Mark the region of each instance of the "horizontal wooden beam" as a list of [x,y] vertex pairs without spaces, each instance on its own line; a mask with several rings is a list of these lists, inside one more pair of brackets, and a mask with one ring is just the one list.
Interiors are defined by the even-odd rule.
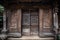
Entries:
[[[55,0],[2,0],[0,1],[0,4],[4,5],[5,7],[6,5],[12,5],[12,4],[28,5],[29,6],[29,5],[52,5],[55,2]],[[58,1],[56,0],[56,1]]]
[[23,6],[21,5],[28,6],[35,6],[46,5],[53,5],[53,4],[45,2],[21,2],[17,3],[8,3],[8,5],[18,5]]

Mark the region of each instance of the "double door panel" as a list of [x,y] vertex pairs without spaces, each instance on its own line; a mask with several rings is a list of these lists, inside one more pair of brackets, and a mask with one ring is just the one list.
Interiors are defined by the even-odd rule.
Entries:
[[23,17],[22,30],[22,34],[25,36],[32,36],[35,35],[33,36],[38,35],[38,12],[32,11],[33,12],[30,11],[28,12],[23,12]]

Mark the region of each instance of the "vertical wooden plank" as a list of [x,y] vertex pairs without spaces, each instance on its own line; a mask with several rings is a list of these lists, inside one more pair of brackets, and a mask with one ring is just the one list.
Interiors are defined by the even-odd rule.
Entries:
[[3,28],[1,32],[3,34],[0,34],[0,40],[5,40],[6,39],[8,35],[6,34],[8,30],[7,29],[7,23],[6,25],[7,21],[7,10],[4,10],[3,15],[3,27],[2,25]]
[[21,36],[21,14],[22,12],[20,8],[17,12],[18,14],[18,18],[17,16],[18,20],[17,18],[18,24],[17,22],[18,27],[17,25],[18,29],[17,29],[20,33]]

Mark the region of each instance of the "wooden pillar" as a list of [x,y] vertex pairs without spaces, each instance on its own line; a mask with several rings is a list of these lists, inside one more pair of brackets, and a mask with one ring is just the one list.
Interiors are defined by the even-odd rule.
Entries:
[[18,15],[17,19],[18,17],[17,22],[18,20],[17,25],[18,23],[17,29],[20,33],[21,36],[21,14],[22,12],[20,8],[17,12],[18,14]]
[[52,21],[54,21],[54,25],[55,29],[58,29],[58,14],[57,16],[58,10],[58,2],[56,1],[54,5],[54,11],[53,9],[54,14],[53,15],[54,20]]
[[53,18],[54,16],[54,26],[57,30],[58,28],[58,17],[57,13],[54,13]]
[[39,35],[40,37],[42,35],[43,37],[42,33],[43,21],[43,9],[39,9]]
[[55,36],[55,40],[57,39],[58,33],[58,28],[59,30],[58,23],[58,16],[57,11],[58,13],[58,7],[56,5],[53,11],[54,12],[53,17],[54,26]]
[[55,8],[55,11],[53,15],[54,21],[54,26],[57,30],[58,28],[58,15],[57,14],[58,10],[59,9]]
[[3,13],[3,25],[2,34],[0,34],[0,40],[3,40],[7,38],[6,31],[7,33],[6,24],[6,9]]
[[3,14],[3,28],[2,33],[6,33],[7,29],[6,28],[6,9]]

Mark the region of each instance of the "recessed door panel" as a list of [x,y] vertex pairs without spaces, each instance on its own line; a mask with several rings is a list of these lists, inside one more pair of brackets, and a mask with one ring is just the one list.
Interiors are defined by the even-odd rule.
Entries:
[[[32,12],[31,15],[31,35],[35,35],[34,36],[38,35],[38,12]],[[34,15],[32,15],[33,13]],[[34,14],[34,13],[35,13],[36,14]]]
[[26,13],[27,14],[23,14],[23,25],[30,25],[30,14]]
[[23,27],[22,32],[23,36],[30,36],[30,25],[23,25]]
[[38,16],[31,16],[31,25],[38,25]]
[[31,25],[31,36],[37,36],[38,34],[38,25]]
[[28,12],[24,12],[23,15],[23,22],[22,26],[23,26],[22,32],[24,33],[21,33],[25,36],[29,36],[30,34],[30,14]]

